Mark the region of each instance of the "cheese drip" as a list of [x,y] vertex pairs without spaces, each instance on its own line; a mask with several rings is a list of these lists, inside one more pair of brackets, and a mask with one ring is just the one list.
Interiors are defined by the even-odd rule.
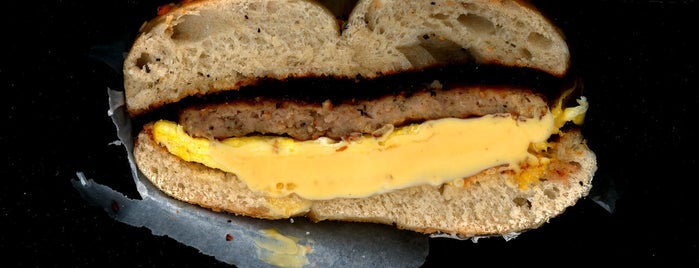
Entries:
[[508,114],[490,115],[477,118],[461,119],[450,118],[428,121],[399,128],[378,138],[368,135],[349,141],[337,141],[325,138],[308,141],[297,141],[287,137],[259,136],[230,138],[221,141],[189,137],[180,125],[167,121],[157,121],[153,129],[154,139],[167,147],[169,151],[187,161],[198,162],[210,167],[233,173],[253,190],[263,193],[268,196],[279,197],[294,193],[306,199],[317,200],[337,198],[359,198],[417,185],[429,184],[436,185],[470,176],[488,168],[504,165],[517,170],[520,163],[538,161],[536,157],[527,152],[530,144],[544,143],[554,130],[554,118],[548,112],[544,117],[533,119],[518,119]]
[[298,242],[302,239],[291,236],[284,236],[275,229],[272,228],[260,230],[261,237],[253,240],[256,247],[257,258],[276,267],[301,267],[310,263],[306,255],[311,251],[311,247],[307,245],[303,245]]

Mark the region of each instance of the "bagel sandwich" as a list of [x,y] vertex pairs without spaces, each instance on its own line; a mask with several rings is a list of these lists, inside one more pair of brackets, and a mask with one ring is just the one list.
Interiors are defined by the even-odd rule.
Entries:
[[347,18],[339,18],[320,2],[309,0],[200,0],[170,5],[142,27],[124,61],[124,85],[127,111],[135,123],[134,154],[137,167],[148,180],[170,197],[217,211],[270,220],[305,217],[315,221],[329,220],[378,223],[427,234],[447,234],[461,238],[518,233],[541,226],[588,194],[597,165],[595,155],[587,146],[581,128],[588,105],[579,85],[569,79],[570,54],[563,33],[533,6],[524,2],[475,0],[437,1],[358,0]]

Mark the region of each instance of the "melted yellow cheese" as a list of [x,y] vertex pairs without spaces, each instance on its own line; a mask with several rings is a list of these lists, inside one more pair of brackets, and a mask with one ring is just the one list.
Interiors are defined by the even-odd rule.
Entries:
[[574,87],[563,92],[561,96],[555,102],[551,111],[555,119],[555,125],[554,125],[556,132],[567,122],[570,121],[577,125],[582,125],[587,111],[588,107],[587,99],[583,96],[576,100],[579,106],[569,107],[564,107],[563,100],[573,92],[575,89]]
[[[563,92],[555,101],[551,110],[554,120],[554,134],[560,134],[560,128],[564,126],[565,123],[570,121],[577,125],[582,125],[588,108],[587,99],[583,96],[576,100],[578,106],[564,108],[563,100],[571,94],[575,90],[575,86]],[[537,161],[530,161],[527,164],[527,168],[515,175],[515,180],[519,187],[525,189],[531,183],[540,179],[546,171],[551,160],[548,158],[539,155]],[[537,143],[532,143],[530,147],[530,151],[542,154],[548,150],[549,142],[539,142]]]
[[519,120],[507,114],[468,119],[440,119],[399,128],[379,138],[368,135],[352,141],[336,141],[325,138],[309,141],[298,141],[284,137],[261,136],[233,138],[220,141],[189,137],[176,123],[161,120],[155,124],[153,133],[156,140],[167,147],[170,152],[188,161],[198,162],[211,167],[234,173],[252,189],[273,196],[285,196],[293,192],[306,199],[328,199],[340,197],[364,197],[397,189],[423,184],[440,185],[446,182],[471,176],[487,168],[504,165],[517,170],[520,163],[539,160],[527,152],[531,144],[544,143],[554,130],[554,118],[550,113],[539,119]]
[[[153,129],[154,139],[183,160],[201,163],[207,166],[234,173],[252,189],[271,197],[280,197],[293,193],[310,200],[328,199],[340,197],[363,197],[421,184],[439,185],[444,183],[458,181],[488,168],[499,166],[505,166],[517,172],[517,182],[521,188],[541,177],[550,160],[540,155],[548,149],[547,138],[569,121],[579,125],[583,123],[588,106],[585,96],[578,99],[578,106],[564,108],[563,99],[572,93],[571,89],[562,94],[554,103],[550,114],[538,119],[519,120],[509,115],[492,115],[469,119],[442,119],[401,127],[378,138],[370,135],[349,141],[337,141],[325,138],[309,141],[297,141],[290,138],[273,136],[259,136],[232,138],[221,141],[190,137],[181,126],[169,121],[157,121]],[[528,167],[519,173],[519,165],[523,164]]]

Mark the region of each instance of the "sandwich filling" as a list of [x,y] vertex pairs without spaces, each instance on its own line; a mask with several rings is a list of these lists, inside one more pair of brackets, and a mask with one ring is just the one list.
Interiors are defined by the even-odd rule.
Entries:
[[173,122],[160,121],[155,124],[153,133],[155,140],[166,146],[170,152],[188,161],[192,161],[235,174],[252,189],[274,197],[279,197],[294,193],[306,199],[316,200],[343,197],[362,197],[422,184],[440,185],[448,181],[470,176],[490,167],[505,165],[515,168],[523,161],[537,161],[528,152],[528,145],[545,141],[553,131],[553,117],[549,114],[539,119],[518,120],[507,114],[468,119],[447,118],[401,127],[380,137],[367,135],[350,141],[336,141],[324,137],[307,141],[297,141],[288,137],[258,136],[230,138],[219,141],[200,138],[192,138]]
[[[365,134],[348,139],[333,139],[324,137],[308,140],[300,140],[285,136],[255,135],[217,139],[194,137],[187,133],[182,126],[174,122],[162,120],[155,123],[153,130],[154,139],[166,148],[171,153],[187,161],[194,162],[235,174],[252,189],[271,197],[279,197],[294,194],[309,200],[321,200],[337,198],[360,198],[422,184],[438,185],[466,178],[491,167],[502,167],[519,173],[520,166],[535,167],[545,166],[549,160],[541,154],[546,148],[546,140],[568,121],[581,122],[588,105],[582,97],[578,102],[580,106],[563,109],[561,99],[557,101],[552,109],[541,116],[529,118],[516,116],[507,113],[493,114],[470,118],[446,118],[430,120],[389,129],[380,135]],[[525,183],[527,176],[521,176]]]

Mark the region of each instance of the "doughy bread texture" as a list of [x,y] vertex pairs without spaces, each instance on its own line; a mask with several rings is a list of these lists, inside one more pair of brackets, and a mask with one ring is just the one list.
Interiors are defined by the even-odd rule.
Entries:
[[565,75],[569,65],[569,50],[562,33],[537,11],[516,1],[419,1],[367,0],[359,1],[346,23],[340,24],[328,9],[312,1],[268,0],[211,0],[207,1],[192,1],[145,24],[124,62],[124,79],[128,111],[134,115],[189,96],[239,88],[257,81],[262,77],[279,79],[310,74],[353,78],[357,76],[370,77],[418,68],[445,62],[468,60],[477,62],[536,68],[557,75]]

